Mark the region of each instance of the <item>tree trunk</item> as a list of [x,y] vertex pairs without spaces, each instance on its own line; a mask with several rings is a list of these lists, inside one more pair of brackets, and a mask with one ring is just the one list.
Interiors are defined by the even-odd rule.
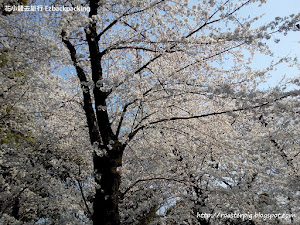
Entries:
[[20,206],[20,202],[18,196],[14,201],[14,203],[12,209],[12,215],[15,219],[19,220],[20,218],[19,214]]
[[94,164],[95,180],[97,184],[96,191],[93,204],[93,212],[92,219],[94,225],[120,225],[120,218],[118,206],[119,204],[119,188],[121,180],[121,177],[117,171],[117,167],[121,166],[122,155],[123,151],[121,150],[111,150],[107,156],[99,156],[94,154],[93,158]]
[[[92,145],[97,144],[100,151],[105,148],[107,154],[103,156],[99,156],[96,152],[93,153],[94,175],[96,184],[97,184],[95,196],[93,200],[93,209],[92,220],[94,225],[120,225],[120,217],[118,208],[119,202],[119,188],[121,180],[121,175],[117,172],[117,168],[121,166],[123,152],[126,145],[122,145],[118,140],[118,134],[113,133],[106,108],[106,99],[110,92],[101,91],[97,85],[97,83],[103,79],[102,74],[101,58],[102,56],[99,49],[97,29],[96,22],[93,20],[85,31],[89,50],[91,65],[92,78],[94,85],[93,91],[91,91],[89,86],[85,83],[89,80],[83,68],[79,66],[77,56],[76,49],[72,43],[68,39],[66,32],[62,30],[61,34],[63,42],[69,50],[71,58],[81,85],[83,96],[83,107],[86,115],[89,131],[90,141]],[[93,18],[98,12],[98,7],[101,5],[99,0],[90,0],[89,3],[90,9],[89,18]],[[94,103],[93,103],[91,94],[92,92],[94,99]]]

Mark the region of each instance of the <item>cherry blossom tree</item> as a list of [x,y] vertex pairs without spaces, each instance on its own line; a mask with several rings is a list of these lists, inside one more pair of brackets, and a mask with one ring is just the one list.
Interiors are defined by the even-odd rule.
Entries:
[[[162,218],[169,223],[175,223],[179,221],[187,221],[191,224],[243,224],[238,218],[233,220],[223,218],[199,217],[203,213],[210,215],[219,213],[229,215],[235,213],[253,215],[259,212],[263,214],[285,213],[298,215],[297,207],[298,201],[297,188],[289,186],[295,184],[299,178],[298,153],[298,135],[294,135],[300,127],[293,123],[297,123],[297,113],[299,109],[299,101],[288,96],[284,108],[282,102],[271,106],[232,114],[222,115],[222,118],[213,117],[182,124],[179,129],[165,125],[161,129],[162,139],[157,140],[157,145],[148,148],[157,150],[156,154],[150,159],[142,152],[134,154],[139,160],[144,158],[146,162],[153,161],[152,166],[144,162],[141,171],[150,168],[160,165],[157,172],[135,182],[130,188],[125,190],[125,198],[136,199],[133,203],[138,201],[141,192],[144,197],[149,191],[156,192],[152,202],[164,202],[166,208],[168,198],[173,198],[173,202],[180,203],[168,214],[161,218],[157,218],[157,224],[161,224]],[[262,218],[252,218],[250,224],[267,222]],[[267,115],[272,124],[265,124],[260,121]],[[293,219],[289,217],[285,219],[281,219],[280,222],[287,222]],[[267,220],[269,223],[279,222],[275,220]],[[150,132],[145,134],[146,138],[150,136]],[[280,136],[275,135],[274,133],[281,132]],[[169,157],[164,156],[163,153],[168,153]],[[277,136],[276,140],[270,137]],[[277,94],[273,92],[273,98]],[[158,192],[164,189],[164,193]],[[132,211],[128,215],[134,215]],[[134,207],[130,209],[135,212]],[[283,118],[283,111],[286,117]]]
[[[51,68],[48,60],[56,58],[58,48],[52,48],[46,45],[47,39],[37,36],[37,30],[31,29],[24,31],[24,23],[20,23],[20,14],[14,14],[1,19],[0,61],[0,80],[1,84],[0,101],[1,108],[0,115],[0,143],[1,147],[0,170],[1,193],[0,198],[0,224],[24,224],[41,222],[65,224],[67,220],[77,224],[86,221],[83,210],[87,210],[82,195],[81,190],[89,184],[88,177],[85,173],[92,168],[85,163],[86,155],[80,153],[82,148],[87,148],[88,144],[84,135],[80,134],[80,138],[75,139],[79,132],[85,133],[84,124],[77,121],[82,116],[80,101],[75,90],[60,77],[51,73]],[[27,20],[28,24],[32,25],[33,21]],[[66,118],[75,118],[76,122],[71,120]],[[47,56],[42,57],[46,52]],[[85,170],[80,169],[84,166]]]
[[[168,1],[164,0],[150,1],[102,1],[98,0],[82,1],[39,1],[39,4],[70,7],[89,7],[91,11],[45,11],[8,15],[6,21],[13,20],[22,29],[34,28],[28,34],[32,43],[13,29],[7,29],[3,39],[12,40],[16,38],[25,44],[19,52],[23,58],[33,62],[30,69],[46,64],[38,69],[41,73],[62,66],[75,68],[65,81],[60,77],[58,91],[50,88],[44,103],[49,106],[49,99],[59,102],[59,107],[46,107],[44,114],[38,109],[38,117],[46,124],[45,129],[57,135],[56,144],[63,150],[49,155],[60,155],[60,164],[68,156],[68,162],[64,168],[54,159],[52,167],[57,166],[54,174],[66,173],[73,178],[66,184],[62,184],[54,196],[72,195],[70,189],[79,194],[72,199],[58,198],[77,209],[77,221],[96,224],[141,224],[151,214],[151,223],[206,224],[238,224],[240,220],[224,220],[227,218],[199,218],[198,213],[253,213],[257,212],[270,213],[288,209],[288,213],[300,215],[297,209],[299,190],[291,183],[299,180],[298,150],[299,144],[299,100],[299,88],[292,91],[279,87],[273,90],[259,91],[257,87],[278,63],[298,63],[297,59],[284,57],[260,70],[253,70],[251,62],[257,53],[271,56],[272,52],[265,43],[276,33],[291,31],[299,20],[299,14],[273,20],[261,26],[256,25],[260,18],[239,12],[251,4],[262,5],[264,0],[222,1]],[[160,216],[153,215],[153,210],[169,208],[168,212]],[[36,48],[40,42],[41,49],[31,53],[29,47]],[[252,218],[250,223],[261,222],[259,218]],[[68,184],[72,181],[76,184],[68,189]],[[76,205],[82,205],[80,215]],[[299,80],[290,81],[299,86]],[[69,212],[68,220],[75,215]],[[57,214],[65,214],[67,208]],[[38,97],[32,90],[31,95]]]

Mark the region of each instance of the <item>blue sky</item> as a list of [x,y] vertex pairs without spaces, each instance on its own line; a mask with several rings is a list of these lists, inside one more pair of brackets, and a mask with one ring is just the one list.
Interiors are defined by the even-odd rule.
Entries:
[[[283,17],[292,14],[296,14],[300,12],[300,0],[270,0],[260,8],[254,7],[249,7],[246,13],[250,13],[254,15],[266,14],[262,21],[265,22],[271,21],[273,19],[278,16]],[[300,30],[298,31],[289,32],[285,37],[283,34],[277,34],[273,35],[271,39],[267,43],[271,48],[274,53],[274,59],[278,59],[280,57],[288,56],[293,57],[297,56],[300,60]],[[287,79],[288,78],[299,77],[299,69],[288,67],[285,63],[284,65],[279,66],[277,71],[271,71],[271,76],[268,80],[267,84],[262,87],[275,87],[285,75]],[[256,58],[254,66],[260,68],[267,65],[271,58],[261,56]],[[279,38],[280,41],[277,45],[274,41],[275,38]]]

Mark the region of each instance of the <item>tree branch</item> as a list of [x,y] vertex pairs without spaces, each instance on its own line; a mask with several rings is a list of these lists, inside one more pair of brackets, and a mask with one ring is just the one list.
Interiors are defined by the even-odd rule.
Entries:
[[75,180],[77,181],[81,194],[83,200],[89,216],[89,218],[92,214],[87,203],[86,199],[84,195],[82,186],[79,180],[77,179]]
[[[239,47],[246,43],[247,42],[242,42],[244,43],[241,43],[232,47],[226,49],[215,54],[214,54],[202,59],[204,61],[205,61],[212,58],[222,54],[231,50]],[[183,67],[175,71],[178,72],[179,72],[183,70],[200,62],[202,61],[199,60],[198,60],[194,61],[194,62]]]
[[296,93],[293,91],[287,93],[283,96],[273,100],[272,102],[268,101],[264,103],[255,106],[239,108],[230,110],[227,110],[219,112],[215,112],[204,114],[192,116],[180,117],[175,117],[165,118],[158,120],[150,122],[146,125],[143,125],[137,128],[131,132],[128,136],[128,141],[125,143],[128,143],[139,131],[144,129],[150,126],[151,125],[157,124],[170,121],[183,120],[197,119],[211,116],[227,114],[228,113],[238,112],[242,111],[255,109],[267,106],[273,103],[288,97],[293,96],[300,93]]
[[87,84],[87,80],[88,81],[83,69],[78,65],[78,62],[76,56],[76,50],[75,48],[67,38],[66,33],[63,29],[61,33],[62,38],[62,42],[65,44],[68,49],[70,53],[71,59],[76,70],[77,74],[78,77],[81,83],[81,87],[83,96],[83,108],[85,112],[87,120],[89,131],[90,141],[92,145],[95,142],[101,143],[101,140],[98,127],[94,110],[92,106],[92,100],[90,94],[90,90]]
[[[121,117],[118,125],[116,133],[116,137],[118,137],[118,135],[119,135],[122,124],[125,114],[126,113],[129,106],[135,103],[138,99],[134,99],[134,100],[130,102],[125,105],[122,111]],[[149,89],[143,93],[143,97],[147,95],[153,88],[151,88]]]
[[[120,21],[120,19],[126,16],[132,15],[138,13],[142,12],[148,9],[153,7],[158,4],[165,1],[166,0],[161,0],[159,1],[158,1],[150,5],[150,6],[143,9],[139,10],[129,13],[127,13],[131,10],[130,9],[128,10],[112,22],[97,35],[96,40],[97,41],[99,41],[102,35],[103,35],[118,22]],[[128,25],[127,23],[126,25]]]
[[[144,47],[136,46],[118,46],[120,47],[115,47],[109,48],[109,50],[113,50],[128,49],[141,50],[150,52],[159,53],[160,51],[153,49]],[[163,52],[168,53],[173,53],[178,51],[180,50],[166,50]]]
[[124,107],[122,111],[121,116],[117,129],[116,133],[116,137],[118,137],[120,132],[121,127],[123,122],[124,117],[128,107],[136,101],[135,99],[133,102],[127,103]]
[[[205,23],[195,30],[191,32],[185,36],[183,37],[186,38],[187,38],[191,36],[195,33],[202,29],[206,26],[210,24],[215,23],[225,18],[221,18],[208,22],[206,21]],[[144,69],[148,67],[147,66],[162,56],[163,56],[163,53],[160,54],[151,59],[136,71],[135,70],[135,74],[139,73],[140,72]],[[233,14],[245,5],[249,3],[252,0],[248,0],[242,4],[237,8],[235,9],[230,13],[225,16],[228,17]],[[208,20],[212,18],[219,10],[218,10],[212,14],[209,18]],[[174,45],[170,47],[170,51],[171,50],[176,47],[177,44],[174,44]],[[225,3],[226,5],[229,0],[226,0],[228,1]],[[222,53],[224,52],[220,52],[220,54]]]
[[[294,174],[297,174],[297,169],[294,165],[292,161],[293,161],[293,158],[289,158],[287,154],[284,152],[284,148],[279,145],[278,141],[276,141],[271,135],[269,138],[270,143],[278,150],[281,157],[285,160],[287,165],[293,170]],[[266,122],[263,117],[263,115],[260,115],[259,120],[263,126],[267,127],[268,124]]]
[[97,43],[100,39],[103,34],[104,36],[104,33],[110,29],[112,27],[119,21],[120,17],[117,19],[116,19],[111,23],[103,30],[97,35],[96,39]]
[[155,178],[140,179],[131,184],[123,193],[120,193],[120,200],[123,200],[126,194],[135,186],[139,183],[142,182],[157,180],[163,180],[176,182],[186,184],[184,180],[180,180],[173,178],[157,177],[153,177]]
[[[240,9],[251,1],[252,0],[249,0],[245,2],[235,9],[230,13],[228,14],[223,18],[216,19],[212,21],[208,22],[219,10],[219,9],[214,12],[205,23],[195,30],[190,33],[186,36],[185,37],[187,38],[191,36],[206,26],[213,23],[218,22],[230,16]],[[223,4],[225,5],[230,1],[228,0]]]

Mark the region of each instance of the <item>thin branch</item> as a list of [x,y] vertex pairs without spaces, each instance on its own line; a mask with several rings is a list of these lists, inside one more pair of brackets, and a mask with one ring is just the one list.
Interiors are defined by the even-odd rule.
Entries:
[[151,59],[145,64],[133,73],[137,74],[147,67],[147,66],[153,62],[157,59],[161,57],[163,54],[162,53],[158,55]]
[[142,182],[144,182],[156,180],[163,180],[176,182],[185,184],[187,183],[183,180],[180,180],[173,178],[157,177],[153,177],[155,178],[140,179],[136,181],[132,184],[122,193],[120,193],[120,200],[123,200],[125,195],[135,186],[139,183]]
[[120,132],[120,131],[123,121],[126,111],[127,113],[127,108],[132,104],[138,100],[136,98],[135,100],[131,102],[126,104],[123,109],[121,115],[121,116],[117,129],[116,133],[116,137],[118,137]]
[[157,5],[165,1],[166,0],[161,0],[156,2],[155,2],[149,6],[144,8],[145,9],[138,10],[128,14],[129,15],[131,15],[142,12],[151,8],[152,8]]
[[[186,38],[187,38],[191,36],[208,25],[211,24],[218,22],[224,19],[224,18],[220,18],[209,22],[206,21],[205,23],[195,30],[191,32],[185,36],[183,37]],[[140,72],[144,69],[148,67],[147,66],[153,62],[157,59],[161,57],[165,52],[158,55],[151,59],[136,71],[135,70],[135,74],[139,73]],[[235,13],[237,11],[245,5],[249,3],[252,0],[248,0],[235,9],[230,13],[225,16],[225,18],[228,17]],[[212,18],[219,10],[218,10],[212,14],[209,18],[208,20]],[[170,47],[170,51],[171,50],[176,47],[177,44],[174,44],[174,45]],[[225,3],[226,5],[229,0],[226,0],[228,1]],[[222,52],[218,53],[220,54],[224,53]]]
[[[117,129],[116,134],[116,136],[117,138],[120,132],[120,130],[122,126],[123,121],[125,114],[127,111],[128,107],[136,102],[137,102],[138,99],[134,99],[134,100],[126,104],[123,109],[122,112],[119,123]],[[153,88],[151,88],[149,89],[143,93],[143,97],[147,95]]]
[[[205,23],[195,30],[191,32],[187,35],[184,37],[187,38],[191,36],[206,26],[213,23],[217,22],[221,20],[221,18],[214,20],[210,22],[208,22],[209,20],[213,18],[215,14],[216,14],[220,11],[219,7],[207,20]],[[225,5],[230,1],[228,0],[223,4]]]
[[228,113],[238,112],[242,111],[255,109],[267,106],[273,103],[288,97],[293,96],[300,93],[296,93],[292,91],[287,93],[283,96],[273,100],[272,102],[268,101],[264,103],[257,105],[249,107],[237,108],[238,109],[227,110],[219,112],[215,112],[204,114],[192,116],[180,117],[175,117],[165,118],[158,120],[150,122],[146,125],[143,125],[137,128],[131,132],[128,136],[128,141],[125,143],[128,143],[139,131],[144,129],[152,125],[165,122],[171,121],[182,120],[186,120],[202,118],[211,116],[227,114]]
[[[75,180],[77,181],[81,194],[83,200],[89,216],[93,215],[92,214],[87,203],[85,196],[83,192],[83,189],[80,181],[78,181],[80,180],[76,178]],[[79,165],[78,175],[80,176],[81,174],[81,169]]]
[[[125,17],[126,16],[133,15],[137,13],[139,13],[151,8],[160,3],[166,0],[160,0],[162,1],[158,1],[150,5],[150,6],[143,9],[139,10],[129,13],[128,12],[132,9],[127,10],[127,11],[117,18],[112,22],[97,35],[96,40],[97,41],[99,41],[102,35],[103,35],[118,22],[122,19],[121,18]],[[127,23],[126,25],[128,25]]]
[[96,38],[96,41],[99,41],[102,35],[107,31],[118,22],[120,18],[116,19],[105,28],[104,30],[100,32]]
[[143,38],[147,39],[145,35],[140,32],[135,28],[126,22],[124,21],[122,21],[125,25],[129,27],[137,33],[141,35]]
[[84,202],[86,208],[89,215],[90,217],[92,214],[90,210],[86,200],[85,195],[84,195],[82,186],[79,180],[77,179],[75,180],[77,181],[81,194],[82,198]]
[[[222,54],[231,50],[239,47],[246,43],[247,42],[242,42],[244,43],[241,43],[232,47],[226,49],[215,54],[214,54],[202,59],[202,61],[206,61],[207,60]],[[200,62],[202,62],[199,60],[198,60],[194,61],[194,62],[183,67],[175,71],[178,72],[179,72],[183,70]]]
[[[213,13],[205,23],[195,30],[191,32],[191,33],[186,36],[186,38],[190,37],[191,36],[206,26],[213,23],[218,22],[230,16],[236,12],[251,1],[252,0],[249,0],[245,2],[235,9],[230,13],[228,14],[223,18],[219,18],[209,22],[207,21],[210,20],[219,10],[219,9]],[[230,1],[228,0],[223,4],[225,5]]]
[[[151,52],[157,53],[162,52],[154,49],[144,47],[136,46],[120,46],[118,47],[113,47],[106,50],[113,50],[128,49],[141,50]],[[173,53],[178,51],[180,50],[176,50],[170,51],[172,50],[165,50],[164,53]]]
[[[294,165],[292,161],[293,161],[293,158],[288,157],[288,155],[284,152],[284,148],[280,146],[280,144],[273,138],[275,137],[270,136],[269,139],[271,144],[278,150],[281,157],[285,160],[287,165],[291,168],[292,168],[294,173],[297,174],[297,169]],[[264,127],[267,127],[268,124],[266,122],[263,117],[263,115],[260,115],[260,117],[258,119]]]

